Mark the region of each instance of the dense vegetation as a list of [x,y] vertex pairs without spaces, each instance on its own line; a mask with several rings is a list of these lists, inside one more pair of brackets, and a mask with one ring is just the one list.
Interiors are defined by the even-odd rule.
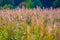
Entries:
[[55,10],[51,9],[47,10],[49,9],[42,9],[38,8],[34,9],[18,9],[20,8],[13,10],[6,9],[2,10],[0,10],[0,40],[60,40],[60,11],[59,7],[58,9],[53,9]]
[[[15,8],[19,6],[20,3],[22,2],[25,2],[26,3],[26,8],[35,8],[37,6],[41,7],[42,9],[44,7],[46,8],[47,7],[47,8],[50,8],[52,6],[52,7],[57,8],[57,7],[60,7],[60,0],[0,0],[0,10],[1,8],[5,8],[5,5],[9,7],[6,7],[6,8]],[[10,6],[9,6],[10,5]]]
[[0,40],[60,40],[60,0],[0,0]]

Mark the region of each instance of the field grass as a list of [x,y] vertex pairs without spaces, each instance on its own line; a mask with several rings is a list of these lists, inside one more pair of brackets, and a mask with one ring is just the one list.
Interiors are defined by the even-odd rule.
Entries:
[[60,40],[60,8],[54,9],[50,8],[52,9],[42,9],[38,8],[32,9],[23,9],[25,8],[21,9],[19,9],[21,8],[12,10],[8,9],[0,10],[0,40]]

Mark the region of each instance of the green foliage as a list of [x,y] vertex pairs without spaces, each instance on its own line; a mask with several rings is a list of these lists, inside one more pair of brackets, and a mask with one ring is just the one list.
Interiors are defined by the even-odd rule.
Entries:
[[8,40],[8,35],[7,30],[2,28],[1,30],[0,28],[0,40]]
[[56,7],[60,7],[60,0],[55,0],[53,3],[53,7],[56,8]]
[[2,6],[6,4],[14,4],[14,0],[0,0],[0,5]]
[[[33,8],[37,6],[41,8],[43,8],[43,5],[45,8],[46,6],[48,7],[48,6],[51,6],[55,8],[60,7],[60,0],[55,0],[54,2],[53,0],[50,0],[49,1],[48,0],[47,1],[45,0],[44,2],[43,0],[22,0],[23,3],[25,1],[26,2],[26,8]],[[0,9],[2,9],[3,6],[7,4],[9,5],[9,4],[11,5],[14,6],[12,9],[17,7],[15,7],[17,4],[19,4],[21,1],[17,3],[16,1],[17,1],[17,0],[0,0]],[[49,2],[49,5],[44,5],[47,4],[47,2]],[[51,5],[50,4],[51,3]],[[14,6],[14,5],[16,5]],[[19,0],[18,0],[19,1]],[[16,3],[15,3],[16,2]]]
[[42,8],[43,6],[43,5],[40,0],[34,0],[34,5],[39,7]]
[[26,8],[33,8],[34,6],[34,2],[31,0],[25,0],[26,4]]
[[45,18],[44,22],[47,24],[49,20],[47,19],[49,18]]
[[43,7],[43,6],[40,0],[27,0],[25,1],[26,3],[26,8],[33,8],[37,6],[41,8]]
[[21,32],[17,32],[15,38],[17,40],[21,40],[22,34],[22,30]]
[[11,9],[16,8],[12,5],[14,5],[14,0],[0,0],[0,9],[7,9],[7,8]]
[[60,18],[58,18],[54,21],[59,22],[60,22]]
[[9,9],[7,8],[12,9],[14,8],[14,6],[10,4],[6,4],[2,7],[0,7],[0,9]]

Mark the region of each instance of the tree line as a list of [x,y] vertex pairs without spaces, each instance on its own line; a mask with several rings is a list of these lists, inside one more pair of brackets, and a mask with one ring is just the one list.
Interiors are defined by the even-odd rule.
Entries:
[[26,8],[33,8],[37,7],[37,6],[41,8],[45,7],[46,8],[50,8],[52,6],[54,8],[60,7],[60,0],[0,0],[0,9],[3,8],[1,9],[10,8],[14,8],[18,7],[20,3],[25,2]]

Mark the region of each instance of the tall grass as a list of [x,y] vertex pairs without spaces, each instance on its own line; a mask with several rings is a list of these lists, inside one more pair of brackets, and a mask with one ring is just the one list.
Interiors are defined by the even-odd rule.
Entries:
[[[38,8],[30,9],[23,9],[25,8],[21,9],[20,8],[18,9],[11,10],[9,9],[0,10],[0,40],[60,40],[60,8],[54,9],[50,8],[52,9],[41,9],[37,7]],[[56,21],[56,19],[57,19],[57,20]]]

